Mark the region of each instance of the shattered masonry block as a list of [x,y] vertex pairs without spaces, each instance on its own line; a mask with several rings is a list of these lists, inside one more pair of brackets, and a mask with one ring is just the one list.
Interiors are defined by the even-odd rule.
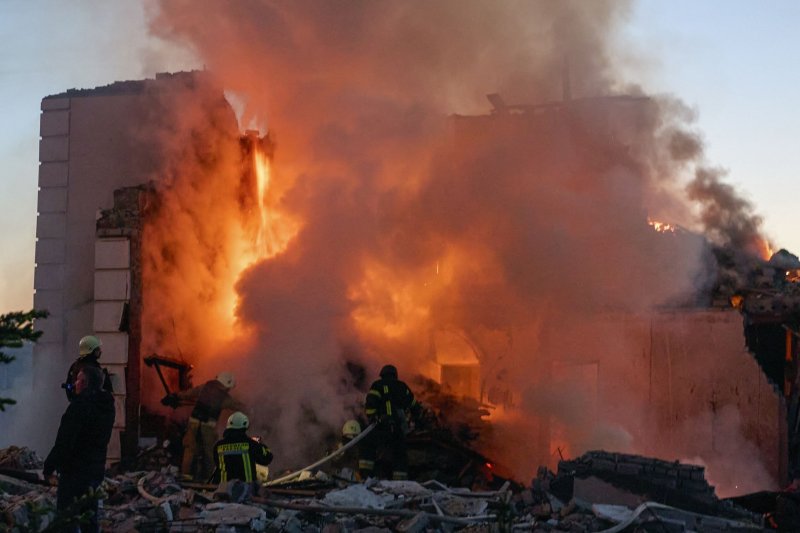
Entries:
[[429,523],[429,519],[425,512],[419,512],[414,516],[400,522],[396,527],[396,531],[404,533],[420,533],[426,530]]
[[701,481],[699,480],[705,481],[705,477],[703,469],[698,470],[700,471],[696,471],[692,472],[690,477],[692,480],[696,480]]
[[656,484],[664,486],[675,489],[678,487],[678,483],[677,479],[667,478],[668,479],[659,480],[655,480]]
[[642,465],[629,463],[622,463],[617,466],[617,470],[618,474],[635,476],[641,475],[643,469]]
[[602,459],[592,461],[592,466],[594,470],[603,471],[615,471],[617,466],[614,462]]
[[533,495],[531,491],[532,490],[526,489],[521,492],[521,498],[524,504],[529,506],[534,504],[534,500]]

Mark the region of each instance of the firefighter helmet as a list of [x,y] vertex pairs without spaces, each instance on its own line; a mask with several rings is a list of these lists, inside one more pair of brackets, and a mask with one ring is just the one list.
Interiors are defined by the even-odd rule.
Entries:
[[353,438],[357,436],[361,433],[361,428],[359,422],[351,419],[345,422],[342,428],[342,436],[349,438]]
[[225,371],[218,374],[216,378],[220,383],[228,389],[234,388],[235,384],[235,377],[231,372]]
[[243,413],[238,411],[230,415],[227,421],[227,429],[247,429],[249,426],[249,418]]
[[101,341],[96,337],[91,335],[87,335],[80,339],[79,344],[79,356],[82,357],[92,354],[95,350],[101,347]]
[[397,379],[398,375],[397,368],[393,365],[384,365],[379,374],[381,378],[388,379]]

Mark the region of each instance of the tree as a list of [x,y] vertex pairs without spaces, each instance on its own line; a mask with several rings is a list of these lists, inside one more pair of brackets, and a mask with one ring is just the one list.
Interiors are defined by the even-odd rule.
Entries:
[[[34,310],[26,312],[14,312],[0,315],[0,364],[8,364],[15,360],[15,357],[2,352],[2,348],[17,348],[22,347],[24,341],[36,342],[42,334],[42,331],[35,330],[33,323],[34,319],[45,318],[50,314],[45,310]],[[5,411],[5,406],[16,404],[16,401],[10,398],[6,398],[0,397],[0,411]]]

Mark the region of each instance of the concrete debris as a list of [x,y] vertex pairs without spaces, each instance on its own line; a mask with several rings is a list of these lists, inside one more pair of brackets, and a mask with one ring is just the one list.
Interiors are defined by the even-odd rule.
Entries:
[[[233,482],[220,491],[215,487],[179,484],[177,468],[121,473],[106,479],[102,486],[106,494],[101,506],[100,524],[104,532],[238,532],[243,531],[328,533],[394,531],[417,533],[425,531],[470,531],[598,532],[647,531],[750,532],[763,530],[762,515],[741,509],[732,503],[719,501],[704,479],[702,468],[637,456],[596,451],[560,465],[557,474],[541,467],[529,487],[506,483],[496,491],[479,491],[449,486],[434,480],[425,482],[368,480],[362,483],[331,481],[323,487],[315,476],[302,483],[316,483],[314,490],[262,487],[257,496],[238,489]],[[55,519],[55,488],[10,478],[6,484],[0,479],[0,531],[42,530]],[[666,493],[664,479],[691,481],[696,490],[688,491],[683,505],[655,501]]]
[[265,511],[255,506],[233,503],[211,503],[199,514],[200,518],[199,523],[207,525],[233,525],[248,526],[252,530],[254,526],[262,528],[256,530],[264,530],[266,527],[266,515]]
[[0,451],[0,470],[4,470],[8,469],[15,470],[34,470],[43,468],[43,461],[34,451],[24,447],[11,446]]
[[334,507],[354,507],[372,509],[384,509],[387,503],[393,499],[391,494],[387,496],[378,494],[370,490],[364,484],[355,484],[341,490],[331,491],[323,498],[322,503]]

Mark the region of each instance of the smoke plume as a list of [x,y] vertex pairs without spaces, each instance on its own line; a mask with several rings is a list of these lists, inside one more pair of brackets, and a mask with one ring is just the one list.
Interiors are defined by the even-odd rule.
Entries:
[[[438,1],[433,3],[219,1],[170,0],[150,5],[151,29],[157,36],[188,45],[243,108],[240,124],[268,129],[275,144],[267,203],[272,216],[292,226],[285,248],[237,267],[225,259],[246,253],[230,249],[231,235],[253,209],[236,204],[232,195],[243,166],[227,146],[214,160],[179,168],[163,203],[169,206],[163,260],[181,267],[152,289],[151,301],[169,300],[151,322],[164,325],[171,308],[185,306],[184,319],[174,318],[178,337],[191,338],[196,358],[216,370],[226,365],[237,371],[254,417],[283,465],[295,465],[316,455],[318,438],[356,413],[362,397],[345,362],[361,363],[373,376],[382,363],[395,362],[403,378],[417,372],[438,380],[444,350],[437,354],[437,334],[454,331],[469,339],[486,390],[511,390],[516,406],[497,421],[496,440],[486,445],[524,478],[551,452],[522,453],[542,440],[545,417],[553,416],[573,454],[603,444],[632,448],[644,418],[637,386],[577,391],[575,382],[557,373],[598,367],[623,373],[638,344],[625,336],[607,337],[609,314],[645,314],[662,305],[685,304],[708,277],[703,240],[660,234],[647,223],[649,215],[700,230],[704,225],[734,246],[742,243],[741,233],[758,234],[758,219],[750,215],[748,227],[732,220],[751,208],[707,169],[699,169],[687,197],[683,179],[702,159],[702,146],[684,106],[674,99],[649,97],[616,76],[614,38],[629,11],[629,2]],[[216,331],[216,318],[203,315],[193,291],[216,291],[237,273],[237,335]],[[513,108],[489,115],[488,93],[498,93],[507,104],[560,102],[533,121]],[[187,291],[158,299],[177,283]],[[188,244],[176,228],[193,228]],[[693,200],[706,210],[699,218]]]

